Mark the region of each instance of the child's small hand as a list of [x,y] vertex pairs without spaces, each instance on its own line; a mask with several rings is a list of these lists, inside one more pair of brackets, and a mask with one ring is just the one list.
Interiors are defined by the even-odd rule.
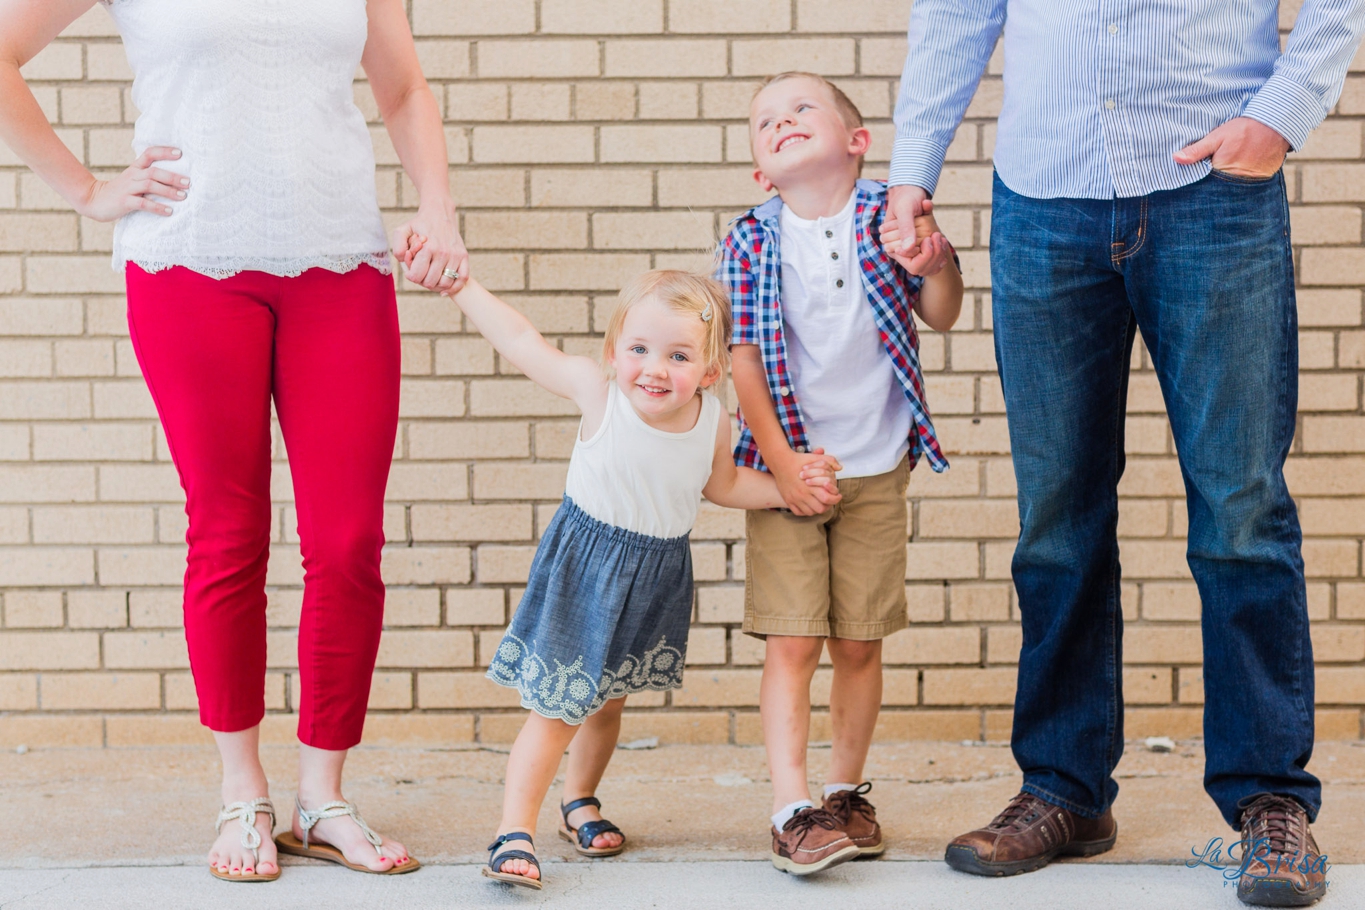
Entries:
[[805,463],[801,468],[800,476],[811,490],[819,506],[815,508],[815,513],[819,514],[841,501],[843,495],[838,491],[836,473],[843,467],[834,456],[825,455],[821,449],[816,449],[814,453],[820,455],[820,459]]
[[[806,516],[823,513],[830,504],[838,501],[837,489],[831,494],[831,488],[822,483],[808,484],[805,476],[809,465],[822,465],[827,459],[822,449],[809,453],[787,452],[785,457],[769,463],[769,468],[777,484],[779,493],[787,508],[797,515]],[[823,469],[816,467],[813,472],[817,474]]]
[[911,235],[901,223],[891,218],[883,221],[880,232],[880,238],[887,253],[911,274],[924,277],[932,276],[943,270],[952,259],[952,247],[940,231],[932,214],[933,203],[927,200],[923,203],[924,213],[914,219],[913,232],[915,242],[904,250],[900,251],[901,243]]
[[421,235],[413,233],[406,238],[406,247],[402,250],[395,250],[395,255],[404,266],[405,270],[411,267],[413,261],[426,242],[426,238]]
[[[797,477],[805,485],[799,497],[784,497],[794,513],[804,515],[820,514],[843,499],[837,487],[836,473],[844,468],[835,456],[826,454],[823,448],[815,448],[809,454],[802,456]],[[800,500],[793,504],[793,499]]]
[[836,473],[844,468],[842,464],[832,455],[826,454],[823,449],[816,448],[812,453],[821,457],[806,462],[801,466],[800,477],[810,486],[825,487],[836,491]]
[[[409,268],[413,261],[424,246],[426,242],[426,238],[420,235],[414,234],[410,238],[408,247],[401,259],[405,269]],[[441,291],[438,296],[447,297],[452,297],[451,293],[447,291]]]

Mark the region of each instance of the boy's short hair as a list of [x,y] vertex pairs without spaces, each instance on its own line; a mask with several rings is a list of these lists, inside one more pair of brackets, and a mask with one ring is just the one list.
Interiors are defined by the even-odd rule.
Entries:
[[[802,71],[787,71],[767,77],[751,97],[751,104],[765,88],[775,83],[797,78],[809,79],[822,85],[829,91],[835,103],[836,109],[846,126],[851,130],[863,127],[864,121],[861,112],[851,99],[835,84],[819,74]],[[862,173],[864,158],[859,156],[859,173]],[[752,143],[752,124],[750,128]]]
[[722,378],[728,358],[732,329],[731,304],[726,290],[713,278],[680,270],[656,269],[645,273],[623,287],[608,322],[603,341],[603,363],[609,375],[613,373],[608,364],[620,337],[626,314],[630,308],[648,297],[654,297],[676,311],[694,314],[704,331],[702,354],[707,370],[720,369]]

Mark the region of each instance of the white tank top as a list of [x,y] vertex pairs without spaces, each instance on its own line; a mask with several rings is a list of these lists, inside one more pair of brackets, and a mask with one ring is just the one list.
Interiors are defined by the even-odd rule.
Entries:
[[352,97],[352,81],[368,38],[366,0],[103,0],[121,33],[134,74],[133,101],[139,111],[132,144],[135,157],[152,145],[181,148],[180,160],[159,162],[156,166],[191,177],[186,200],[170,202],[172,217],[136,212],[121,218],[114,231],[114,268],[131,261],[150,271],[181,265],[217,278],[252,269],[289,277],[316,266],[343,273],[365,263],[389,272],[388,246],[376,199],[374,156],[367,126]]
[[653,537],[674,538],[688,533],[696,521],[703,489],[711,474],[722,404],[715,396],[702,391],[700,413],[694,428],[682,433],[663,432],[644,423],[614,381],[608,383],[608,400],[603,423],[589,440],[582,440],[580,432],[571,456],[566,483],[566,495],[589,516],[608,524]]

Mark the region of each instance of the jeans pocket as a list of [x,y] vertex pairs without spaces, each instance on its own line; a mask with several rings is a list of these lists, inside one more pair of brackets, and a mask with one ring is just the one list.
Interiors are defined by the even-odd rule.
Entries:
[[1265,177],[1251,177],[1234,174],[1216,169],[1211,169],[1210,175],[1224,182],[1237,185],[1246,185],[1251,186],[1267,184],[1276,179],[1280,171]]

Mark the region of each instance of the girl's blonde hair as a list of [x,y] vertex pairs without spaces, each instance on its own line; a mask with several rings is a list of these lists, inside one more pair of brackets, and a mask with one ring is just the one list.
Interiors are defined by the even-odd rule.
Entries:
[[702,353],[706,371],[719,370],[722,376],[728,359],[728,351],[732,330],[732,316],[727,292],[712,278],[679,270],[660,269],[646,272],[622,288],[606,329],[603,346],[603,365],[611,373],[610,361],[620,337],[626,314],[634,306],[646,298],[653,297],[678,312],[694,314],[705,331]]

